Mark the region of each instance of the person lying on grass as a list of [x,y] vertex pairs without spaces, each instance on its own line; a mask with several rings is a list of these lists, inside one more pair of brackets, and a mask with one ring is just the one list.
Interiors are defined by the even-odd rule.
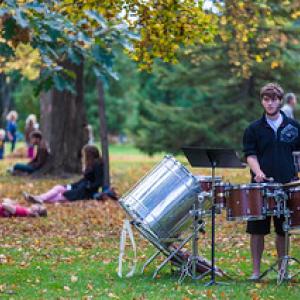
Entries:
[[65,201],[71,201],[88,199],[92,199],[94,194],[98,192],[99,187],[103,186],[103,163],[102,158],[97,147],[93,145],[85,145],[82,150],[82,154],[83,176],[79,181],[68,185],[57,185],[45,193],[36,196],[25,193],[24,194],[25,199],[30,202],[42,204],[43,203],[51,203]]
[[8,198],[4,198],[2,203],[0,205],[0,217],[45,217],[47,216],[47,212],[46,208],[42,205],[36,204],[29,207],[25,207],[20,205],[14,201]]

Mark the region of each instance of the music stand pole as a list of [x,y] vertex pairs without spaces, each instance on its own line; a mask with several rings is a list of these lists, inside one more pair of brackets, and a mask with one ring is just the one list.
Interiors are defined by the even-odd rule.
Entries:
[[212,218],[211,225],[212,223],[211,242],[211,280],[205,285],[210,286],[218,283],[215,280],[215,212],[215,186],[215,173],[216,163],[214,160],[212,163]]

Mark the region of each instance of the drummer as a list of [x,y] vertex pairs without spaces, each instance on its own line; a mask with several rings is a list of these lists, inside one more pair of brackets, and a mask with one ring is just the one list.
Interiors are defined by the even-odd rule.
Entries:
[[[283,89],[277,83],[269,83],[261,88],[260,95],[260,100],[264,111],[263,115],[260,119],[253,122],[245,129],[243,140],[243,150],[248,164],[251,170],[252,182],[260,183],[268,181],[269,178],[274,178],[274,182],[283,183],[290,182],[295,176],[295,168],[293,162],[292,152],[300,149],[300,124],[289,118],[283,113],[280,110],[284,93]],[[264,249],[264,236],[270,233],[270,229],[271,217],[267,217],[264,220],[248,221],[246,230],[250,235],[250,245],[253,267],[253,272],[250,280],[258,280],[260,276],[260,270],[261,260]],[[284,254],[284,232],[282,227],[284,219],[282,215],[280,218],[274,216],[273,219],[276,235],[276,242],[277,254],[280,259]]]

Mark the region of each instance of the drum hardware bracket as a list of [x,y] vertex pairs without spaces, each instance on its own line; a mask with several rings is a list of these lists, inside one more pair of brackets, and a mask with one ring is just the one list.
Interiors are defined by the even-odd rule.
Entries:
[[[172,259],[190,240],[194,238],[194,232],[192,232],[189,236],[184,239],[177,248],[173,250],[169,249],[170,251],[170,252],[169,256],[166,257],[162,263],[158,266],[153,275],[153,278],[156,278],[159,272],[168,262],[172,260]],[[199,224],[197,227],[197,233],[203,225],[204,224]]]
[[[283,201],[283,211],[285,220],[283,224],[283,227],[285,242],[284,256],[277,259],[275,263],[274,263],[265,271],[260,275],[259,279],[260,279],[264,278],[267,274],[273,271],[277,273],[277,284],[279,285],[285,281],[288,281],[300,274],[300,271],[299,271],[292,275],[289,274],[289,262],[293,261],[297,263],[297,265],[300,265],[300,260],[294,257],[290,256],[289,255],[289,251],[290,247],[289,238],[290,234],[289,232],[291,228],[289,225],[290,210],[288,209],[287,204],[288,197],[285,193],[281,193],[279,192],[276,196],[281,198]],[[275,268],[279,266],[280,264],[280,266],[279,270]]]

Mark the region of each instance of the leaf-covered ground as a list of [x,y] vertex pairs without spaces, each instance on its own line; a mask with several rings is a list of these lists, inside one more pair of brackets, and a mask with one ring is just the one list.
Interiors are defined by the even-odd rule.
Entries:
[[[203,286],[210,278],[199,281],[185,280],[182,285],[177,284],[178,274],[171,273],[171,267],[164,268],[156,280],[152,279],[153,272],[161,259],[150,265],[144,274],[139,273],[143,262],[156,250],[135,232],[138,249],[138,271],[132,278],[120,279],[117,275],[120,230],[125,214],[116,201],[109,200],[104,202],[92,201],[82,201],[48,206],[48,218],[0,219],[0,299],[202,299],[299,299],[300,291],[299,284],[297,280],[277,287],[274,274],[260,283],[251,283],[246,280],[251,273],[248,236],[244,232],[246,223],[227,222],[225,213],[217,216],[216,245],[217,265],[228,272],[233,280],[227,281],[228,285],[209,287]],[[113,185],[117,187],[120,194],[126,191],[148,171],[162,156],[151,158],[141,154],[136,150],[118,147],[111,151]],[[0,161],[0,198],[7,197],[18,200],[23,204],[22,191],[33,193],[43,192],[55,184],[69,182],[52,179],[31,179],[23,177],[18,178],[7,175],[5,169],[17,160]],[[218,174],[233,183],[245,183],[249,181],[248,170],[218,170]],[[263,260],[263,269],[267,267],[277,259],[274,244],[274,235],[272,234],[266,238],[266,250]],[[210,218],[206,218],[206,234],[200,236],[199,245],[201,254],[210,259]],[[300,239],[296,235],[292,237],[292,255],[300,257],[299,245]],[[192,170],[196,174],[209,174],[209,170]],[[129,250],[127,258],[132,255]],[[179,158],[185,163],[185,159]]]

